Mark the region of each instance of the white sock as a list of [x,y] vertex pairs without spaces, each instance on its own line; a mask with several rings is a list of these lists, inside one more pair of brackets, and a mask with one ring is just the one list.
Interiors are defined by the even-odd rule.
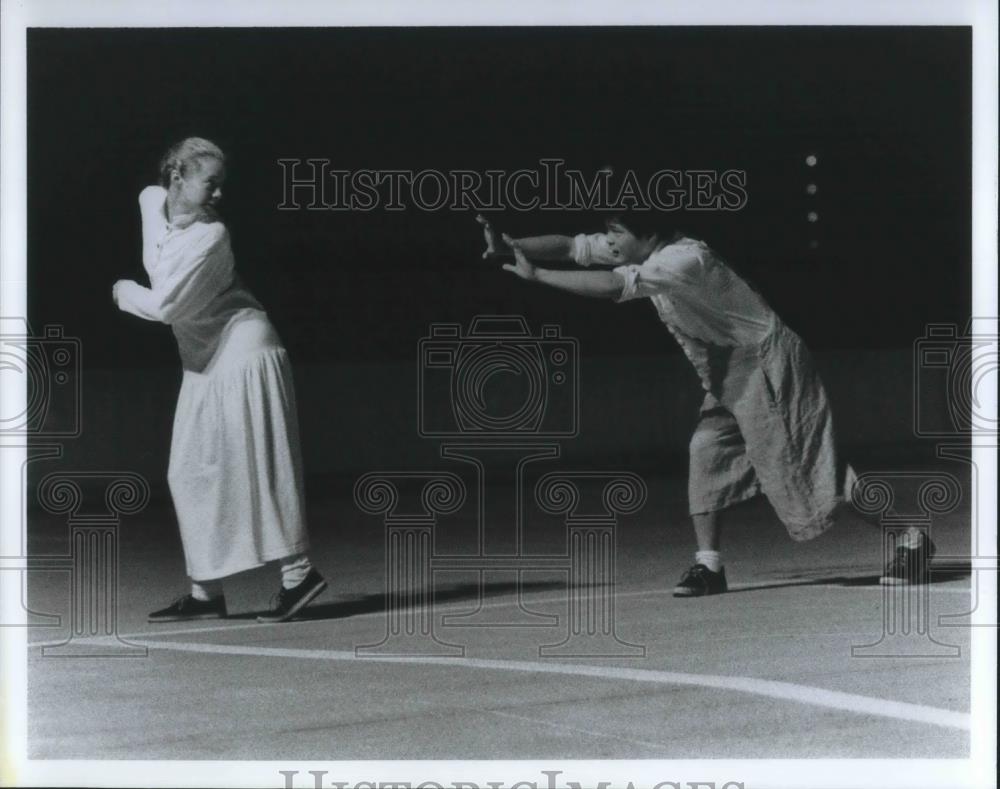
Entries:
[[191,586],[191,595],[197,600],[204,602],[223,595],[223,588],[221,580],[212,580],[210,581],[192,581]]
[[695,555],[695,563],[705,565],[710,571],[718,573],[722,568],[721,555],[719,551],[704,551],[698,550]]
[[284,589],[291,589],[303,582],[312,568],[309,558],[304,554],[293,554],[281,560],[282,585]]

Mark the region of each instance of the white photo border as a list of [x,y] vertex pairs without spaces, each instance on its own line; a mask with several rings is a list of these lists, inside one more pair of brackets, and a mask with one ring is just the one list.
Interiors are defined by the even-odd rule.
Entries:
[[[545,2],[521,0],[482,4],[387,2],[309,2],[181,0],[137,3],[122,0],[2,0],[2,184],[0,188],[0,315],[26,315],[26,29],[33,27],[227,27],[610,25],[955,25],[972,27],[973,75],[973,316],[997,316],[997,8],[993,0],[851,0],[844,2],[803,2],[799,0],[726,0],[665,2]],[[329,770],[342,781],[435,781],[443,785],[487,775],[491,780],[545,782],[545,771],[561,770],[560,781],[588,782],[596,775],[617,785],[651,786],[662,781],[738,781],[749,787],[983,787],[996,785],[996,630],[974,627],[971,658],[973,674],[971,759],[963,760],[610,761],[344,762],[334,763],[242,762],[39,761],[26,759],[26,627],[0,627],[3,701],[1,782],[5,785],[200,786],[282,786],[279,770]],[[9,546],[22,544],[16,525],[24,522],[18,508],[23,449],[5,444],[0,489],[3,528],[1,556],[14,555]],[[980,554],[996,555],[996,509],[996,488],[980,490]],[[981,573],[977,623],[996,623],[996,573]],[[980,447],[974,459],[984,480],[996,480],[996,447]],[[4,379],[3,397],[10,408],[24,402],[25,392]],[[2,600],[4,623],[24,615],[17,601],[8,595]],[[985,393],[996,407],[996,390]]]

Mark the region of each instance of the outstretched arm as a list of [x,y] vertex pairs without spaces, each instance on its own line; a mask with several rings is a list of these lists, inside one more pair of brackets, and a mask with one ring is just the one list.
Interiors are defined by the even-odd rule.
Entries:
[[[527,256],[535,259],[548,260],[572,260],[573,238],[569,236],[553,234],[521,238],[515,240]],[[476,221],[483,226],[486,249],[483,254],[483,258],[488,259],[500,257],[511,257],[513,253],[510,245],[500,238],[497,232],[482,214],[476,216]]]
[[[527,257],[537,260],[550,260],[571,261],[582,267],[603,266],[615,268],[623,264],[620,251],[609,243],[607,235],[602,233],[571,235],[546,235],[526,237],[515,240]],[[510,258],[513,254],[509,245],[505,243],[486,218],[478,214],[476,219],[482,225],[487,248],[483,254],[483,259]]]
[[621,295],[625,282],[622,276],[612,271],[566,271],[554,270],[537,267],[529,261],[519,243],[504,235],[504,240],[511,246],[516,263],[503,265],[503,269],[511,272],[525,280],[539,282],[561,290],[583,296],[599,298],[615,298]]

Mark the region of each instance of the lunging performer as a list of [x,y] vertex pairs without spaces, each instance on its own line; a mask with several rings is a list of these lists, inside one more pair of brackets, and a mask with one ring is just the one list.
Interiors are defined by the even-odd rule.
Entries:
[[[503,244],[484,217],[476,218],[484,226],[487,248],[484,258],[512,252],[515,261],[502,267],[523,279],[580,295],[625,300],[648,297],[696,370],[705,394],[689,449],[689,505],[697,547],[694,561],[673,591],[676,597],[695,597],[728,591],[720,549],[721,520],[728,508],[763,493],[794,540],[809,540],[829,529],[857,479],[849,465],[838,462],[830,404],[807,348],[758,294],[701,240],[660,232],[653,212],[632,211],[609,220],[606,233],[571,236],[550,235],[518,239],[502,236]],[[911,528],[901,541],[881,580],[886,585],[926,580],[934,546],[924,532]],[[611,270],[571,271],[538,268],[529,258],[571,260],[582,266],[611,266]]]

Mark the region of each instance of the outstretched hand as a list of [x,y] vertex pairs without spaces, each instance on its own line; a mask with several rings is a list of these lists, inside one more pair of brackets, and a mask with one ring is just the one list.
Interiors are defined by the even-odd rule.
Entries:
[[502,266],[504,270],[512,272],[523,279],[531,281],[537,279],[537,274],[536,267],[529,261],[516,241],[504,233],[503,239],[511,248],[513,252],[515,260],[514,264],[507,263]]
[[486,249],[482,254],[482,259],[491,259],[504,256],[509,258],[509,253],[505,250],[497,250],[497,233],[488,220],[481,214],[477,214],[476,220],[483,228],[484,237],[486,245]]

